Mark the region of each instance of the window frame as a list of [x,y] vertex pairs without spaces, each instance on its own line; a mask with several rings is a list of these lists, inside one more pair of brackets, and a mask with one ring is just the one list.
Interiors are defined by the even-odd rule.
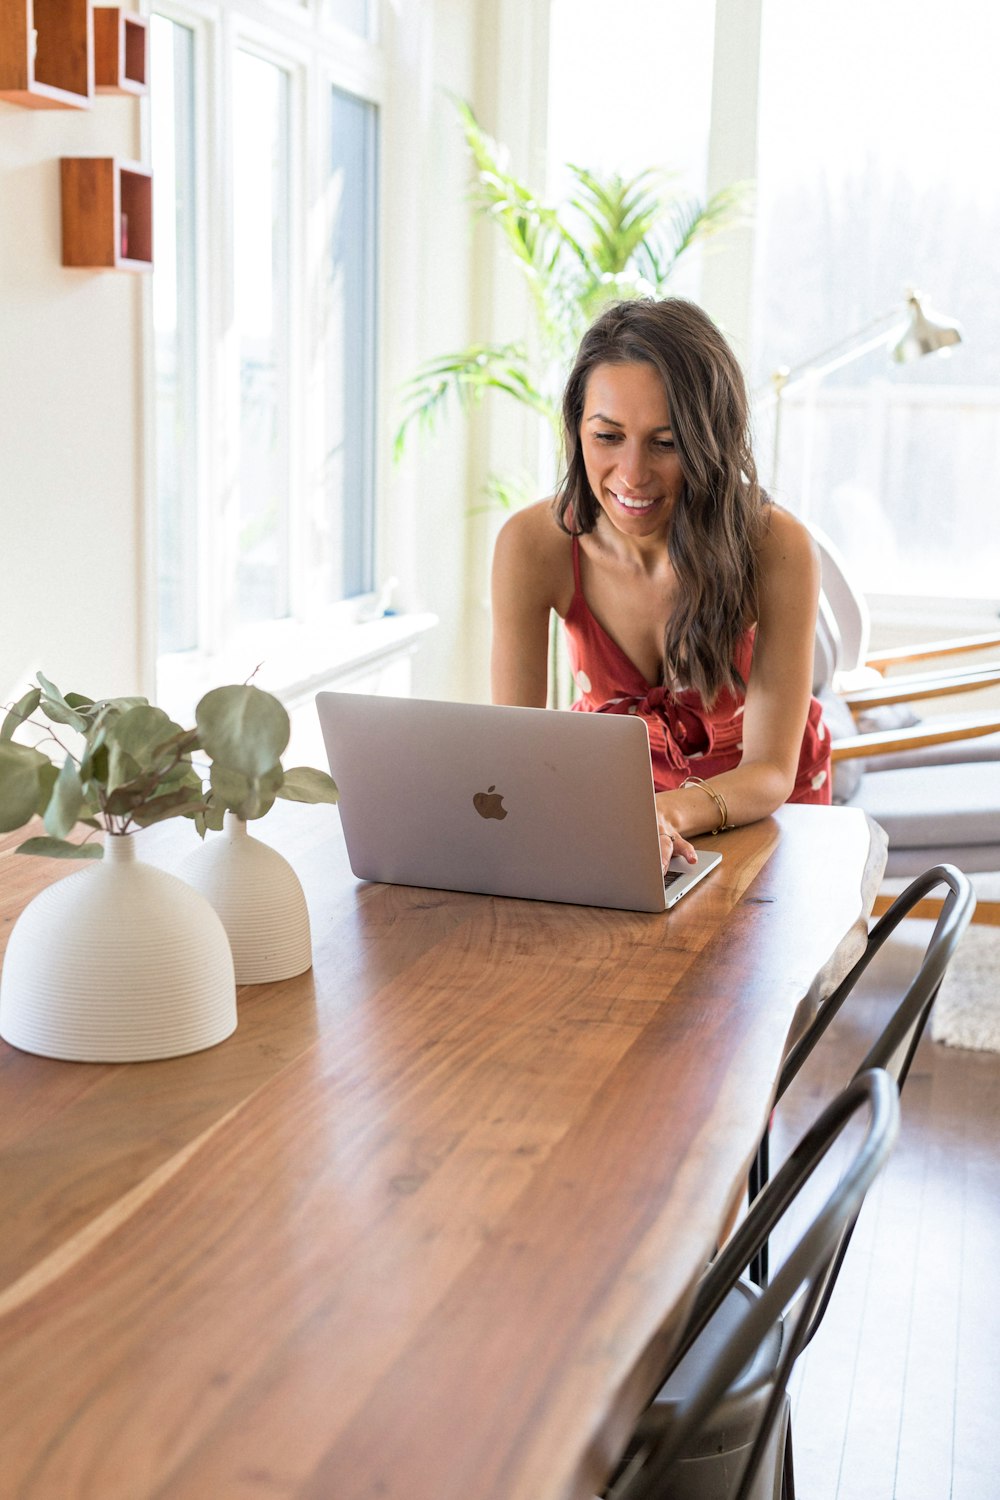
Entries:
[[[195,372],[199,416],[192,439],[197,491],[197,645],[190,651],[163,654],[158,643],[155,544],[144,549],[149,604],[144,630],[165,696],[190,698],[213,671],[225,672],[229,663],[245,677],[264,656],[287,654],[290,640],[340,628],[364,615],[378,595],[380,447],[372,453],[368,527],[374,533],[372,590],[348,599],[322,600],[308,568],[309,517],[324,501],[325,379],[313,330],[319,327],[328,238],[309,207],[321,203],[329,171],[332,88],[354,95],[380,112],[375,137],[373,220],[376,246],[385,244],[384,169],[385,58],[381,47],[348,31],[326,16],[324,0],[294,6],[286,0],[156,0],[151,11],[194,32],[194,128],[200,147],[195,156]],[[233,624],[235,478],[239,439],[239,356],[232,319],[234,291],[233,193],[235,65],[241,49],[287,71],[289,83],[289,319],[287,403],[288,464],[288,618],[241,626]],[[375,370],[371,430],[380,437],[384,258],[380,254],[374,273],[374,325],[371,355]],[[148,541],[156,538],[156,395],[151,353],[147,371],[145,412],[150,441],[146,473],[150,510],[144,523]],[[147,349],[154,349],[152,297],[147,300]]]

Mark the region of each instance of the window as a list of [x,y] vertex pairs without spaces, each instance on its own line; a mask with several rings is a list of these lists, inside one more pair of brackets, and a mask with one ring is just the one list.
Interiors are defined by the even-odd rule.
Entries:
[[235,616],[240,624],[284,618],[289,611],[289,462],[290,212],[289,77],[280,67],[240,50],[236,58],[234,102],[234,175],[233,248],[235,341],[239,359],[239,440],[235,599]]
[[173,652],[191,649],[197,644],[199,565],[197,499],[197,439],[198,375],[195,334],[200,309],[195,275],[194,36],[190,29],[163,16],[152,17],[152,63],[151,92],[156,162],[153,183],[155,338],[156,483],[158,502],[158,631],[161,650]]
[[[372,591],[375,577],[375,448],[378,243],[379,60],[373,44],[355,38],[342,58],[345,15],[329,15],[329,0],[275,8],[263,24],[258,7],[225,0],[216,19],[164,0],[152,19],[152,163],[156,196],[153,292],[156,359],[156,467],[161,680],[196,661],[227,659],[250,670],[279,641],[287,649],[291,631],[321,627],[345,602]],[[366,6],[348,7],[365,35],[371,28]]]
[[993,82],[1000,64],[1000,12],[975,0],[959,0],[946,10],[886,0],[879,7],[853,0],[825,10],[785,0],[764,0],[761,56],[754,377],[759,384],[779,365],[797,366],[898,306],[901,323],[907,283],[964,326],[965,342],[951,353],[894,366],[884,347],[788,394],[783,404],[777,497],[816,521],[844,551],[863,586],[872,592],[956,596],[995,596],[1000,575],[1000,508],[996,497],[1000,458],[1000,304],[993,247],[1000,232],[1000,209],[991,157],[995,125]]
[[[548,146],[551,191],[562,194],[572,185],[563,168],[568,161],[600,173],[618,172],[625,178],[651,167],[675,174],[678,191],[698,197],[705,196],[711,103],[713,8],[702,0],[620,0],[611,25],[604,0],[551,0]],[[699,256],[695,253],[682,259],[672,278],[672,290],[679,295],[698,297]],[[640,80],[651,56],[664,59],[664,87],[648,87]]]
[[327,348],[328,362],[327,442],[325,472],[326,591],[331,597],[361,595],[374,587],[374,456],[375,369],[374,365],[376,232],[373,209],[376,201],[377,111],[369,104],[334,87],[331,93],[331,147],[329,181],[332,216],[329,263]]
[[330,18],[362,37],[370,37],[374,17],[372,13],[374,8],[372,0],[327,0]]

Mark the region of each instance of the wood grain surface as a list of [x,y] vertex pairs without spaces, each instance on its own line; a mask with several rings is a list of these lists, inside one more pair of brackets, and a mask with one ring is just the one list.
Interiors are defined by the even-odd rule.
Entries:
[[[297,980],[240,989],[238,1031],[216,1049],[171,1061],[114,1067],[44,1061],[0,1044],[0,1473],[11,1500],[222,1500],[274,1496],[324,1500],[575,1500],[596,1493],[651,1390],[763,1127],[792,1016],[818,970],[855,949],[872,840],[858,810],[796,807],[715,841],[724,862],[669,914],[645,915],[360,883],[349,872],[335,809],[286,806],[254,829],[292,859],[310,900],[315,967]],[[1,941],[32,894],[66,867],[11,854],[11,837],[0,841]],[[142,836],[144,856],[168,867],[187,853],[190,829],[165,825]]]

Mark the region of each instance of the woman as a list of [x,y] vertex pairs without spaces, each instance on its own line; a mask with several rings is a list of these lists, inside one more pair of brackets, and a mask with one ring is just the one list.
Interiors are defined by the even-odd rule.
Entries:
[[746,388],[737,360],[712,321],[694,303],[673,299],[624,301],[608,308],[584,337],[562,401],[568,471],[554,499],[517,511],[499,533],[493,563],[493,700],[502,704],[545,706],[550,610],[564,621],[579,710],[641,714],[649,730],[662,854],[695,860],[689,838],[764,818],[784,802],[830,802],[830,740],[810,690],[820,569],[812,540],[801,523],[769,501],[758,483],[749,441]]

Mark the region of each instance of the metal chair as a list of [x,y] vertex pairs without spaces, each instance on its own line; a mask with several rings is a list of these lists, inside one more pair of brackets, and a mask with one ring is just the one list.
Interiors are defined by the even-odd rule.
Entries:
[[[855,1078],[821,1115],[753,1205],[743,1223],[707,1269],[696,1292],[693,1310],[669,1377],[640,1420],[626,1456],[604,1495],[608,1500],[795,1500],[787,1385],[794,1362],[811,1339],[823,1315],[866,1192],[888,1158],[898,1131],[898,1090],[884,1070],[871,1070]],[[867,1110],[867,1129],[835,1190],[796,1241],[769,1286],[761,1292],[741,1276],[753,1256],[797,1198],[850,1121]]]
[[[855,1076],[872,1068],[886,1069],[901,1091],[942,981],[960,939],[971,919],[977,901],[969,878],[951,865],[938,865],[926,871],[910,883],[871,929],[866,950],[821,1007],[785,1059],[778,1080],[775,1103],[782,1098],[878,951],[903,919],[910,915],[928,893],[942,885],[948,890],[918,968],[887,1023],[857,1067]],[[769,1173],[769,1129],[762,1137],[750,1174],[748,1194],[751,1203],[767,1181]],[[767,1246],[765,1240],[750,1272],[758,1285],[767,1279]]]

